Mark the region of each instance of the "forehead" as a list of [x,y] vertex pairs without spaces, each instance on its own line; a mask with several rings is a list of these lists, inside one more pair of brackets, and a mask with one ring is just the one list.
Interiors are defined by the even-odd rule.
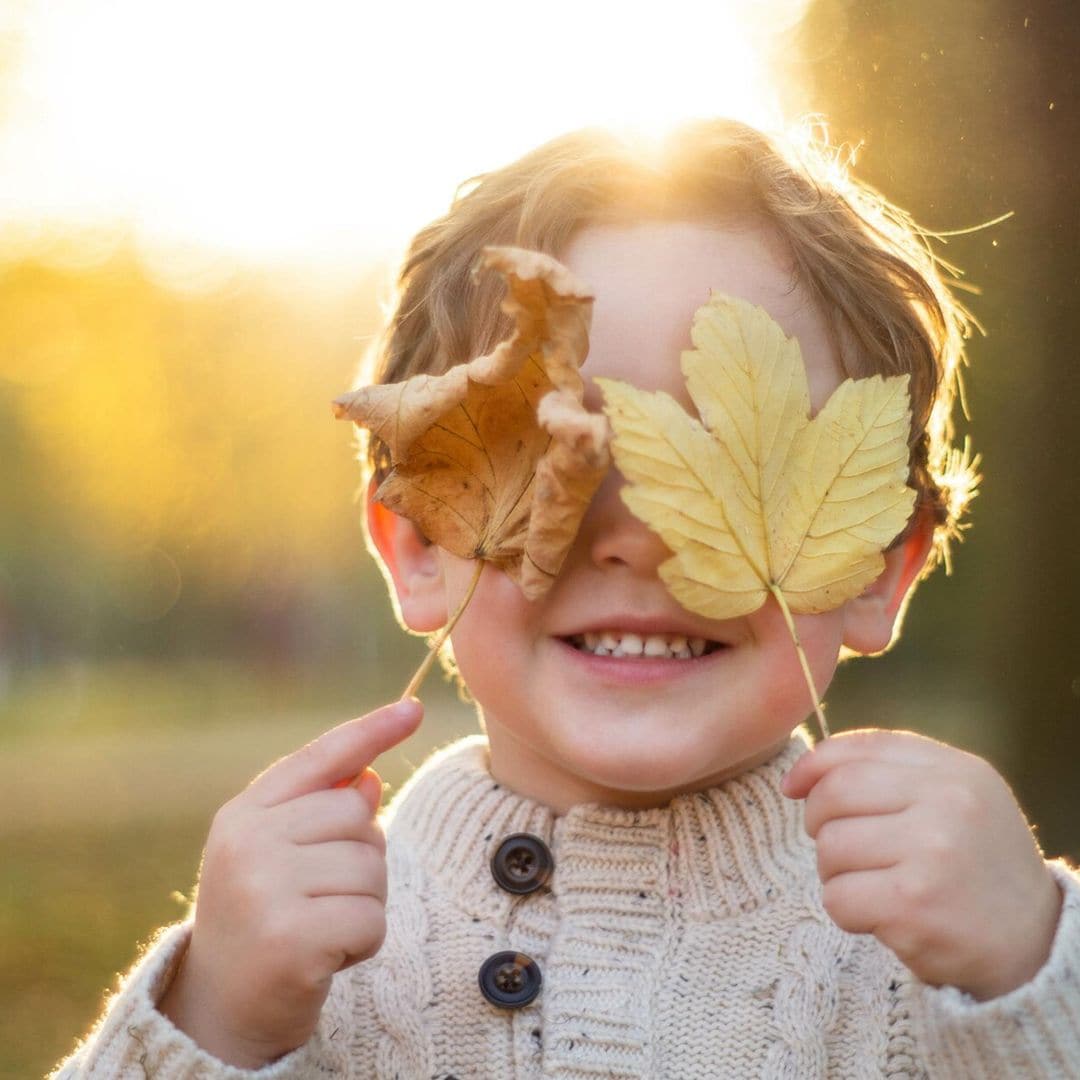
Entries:
[[[577,232],[560,258],[593,292],[595,299],[589,353],[582,370],[588,378],[600,376],[624,380],[646,390],[664,390],[688,407],[689,403],[680,369],[680,353],[691,346],[690,329],[693,315],[714,289],[763,306],[788,334],[798,339],[808,374],[812,406],[819,410],[843,376],[824,316],[795,279],[789,258],[778,240],[761,226],[721,226],[692,222],[643,222],[627,224],[589,226]],[[599,407],[599,393],[590,385],[586,394],[590,407]]]

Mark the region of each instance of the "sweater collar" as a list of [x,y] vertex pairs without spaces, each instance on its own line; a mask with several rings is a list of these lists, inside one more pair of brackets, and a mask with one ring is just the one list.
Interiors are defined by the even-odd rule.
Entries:
[[481,736],[468,737],[434,754],[411,778],[388,809],[386,821],[394,843],[407,843],[427,871],[474,917],[503,919],[519,899],[499,889],[489,867],[493,854],[507,835],[528,832],[542,839],[553,852],[554,870],[549,886],[556,898],[571,902],[596,892],[656,896],[665,904],[679,904],[687,918],[717,918],[747,912],[783,894],[812,871],[815,853],[803,830],[803,805],[780,794],[780,778],[809,746],[801,729],[775,758],[713,788],[677,797],[661,809],[633,810],[589,804],[574,806],[564,816],[495,782],[488,771],[487,741]]

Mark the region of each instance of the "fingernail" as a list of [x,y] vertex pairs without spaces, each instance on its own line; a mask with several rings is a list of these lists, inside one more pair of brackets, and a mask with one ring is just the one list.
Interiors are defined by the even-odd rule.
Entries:
[[423,707],[420,701],[414,697],[400,699],[388,708],[392,716],[403,721],[416,719],[422,714]]
[[789,792],[789,784],[790,770],[783,774],[780,783],[780,792],[786,797],[790,797]]

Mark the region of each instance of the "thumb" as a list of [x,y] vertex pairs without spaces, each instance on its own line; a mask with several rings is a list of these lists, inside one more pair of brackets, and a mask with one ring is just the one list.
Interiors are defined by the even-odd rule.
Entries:
[[352,783],[362,794],[370,807],[373,817],[377,815],[382,797],[383,783],[378,773],[373,769],[369,767],[362,772]]

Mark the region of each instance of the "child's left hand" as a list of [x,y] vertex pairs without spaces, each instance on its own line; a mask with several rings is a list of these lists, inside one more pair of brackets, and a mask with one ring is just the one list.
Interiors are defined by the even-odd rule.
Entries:
[[805,799],[806,831],[815,841],[825,909],[840,928],[853,933],[870,933],[891,949],[918,978],[931,985],[952,985],[981,1000],[999,996],[1031,980],[1048,958],[1061,908],[1062,895],[1007,784],[991,766],[978,757],[912,733],[861,731],[834,736],[803,756],[785,777],[781,790],[789,797]]

